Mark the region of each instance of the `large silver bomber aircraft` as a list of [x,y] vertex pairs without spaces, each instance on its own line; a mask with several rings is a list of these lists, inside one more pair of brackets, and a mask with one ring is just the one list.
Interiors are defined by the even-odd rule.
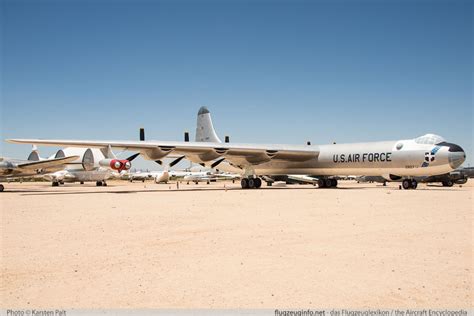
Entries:
[[[465,153],[459,145],[447,142],[441,137],[430,133],[414,139],[346,144],[311,145],[261,144],[219,142],[215,136],[215,132],[211,129],[210,141],[206,141],[206,135],[197,135],[197,142],[181,141],[104,141],[82,140],[15,139],[6,140],[12,143],[35,144],[39,145],[105,148],[109,147],[124,150],[138,151],[148,160],[159,160],[170,154],[183,156],[196,163],[210,163],[214,168],[224,160],[239,169],[243,175],[241,182],[242,188],[258,188],[262,185],[259,176],[298,174],[317,176],[319,187],[337,187],[337,181],[330,176],[339,175],[377,175],[389,179],[403,179],[404,189],[417,188],[416,176],[429,176],[447,173],[459,167],[465,160]],[[205,115],[210,112],[203,106],[197,115]]]

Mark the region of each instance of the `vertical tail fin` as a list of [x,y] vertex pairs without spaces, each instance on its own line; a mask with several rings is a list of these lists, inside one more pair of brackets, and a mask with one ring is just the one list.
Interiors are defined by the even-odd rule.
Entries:
[[215,131],[213,126],[211,117],[210,112],[206,107],[202,106],[199,110],[197,117],[196,139],[194,140],[197,142],[221,142]]

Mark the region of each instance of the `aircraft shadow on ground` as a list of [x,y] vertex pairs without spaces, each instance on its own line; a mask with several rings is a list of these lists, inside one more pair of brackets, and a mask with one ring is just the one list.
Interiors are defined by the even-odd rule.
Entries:
[[[99,194],[122,194],[145,193],[172,193],[181,192],[184,194],[187,192],[199,192],[222,191],[240,191],[251,192],[256,190],[253,189],[244,190],[238,187],[226,188],[221,187],[217,188],[207,188],[203,187],[197,188],[188,188],[187,187],[179,189],[174,188],[170,189],[147,189],[125,190],[119,190],[107,191],[103,190],[85,191],[69,191],[63,192],[59,191],[41,190],[28,191],[24,190],[7,190],[1,194],[18,193],[25,196],[44,195],[76,195]],[[259,191],[272,190],[321,190],[325,191],[336,190],[377,190],[384,189],[392,191],[393,190],[400,190],[399,187],[383,187],[381,184],[376,186],[345,187],[325,189],[323,188],[319,189],[317,186],[305,187],[285,186],[263,187],[259,189]],[[424,188],[417,189],[417,191],[436,190],[451,190],[455,188],[447,188],[440,185],[429,185]]]

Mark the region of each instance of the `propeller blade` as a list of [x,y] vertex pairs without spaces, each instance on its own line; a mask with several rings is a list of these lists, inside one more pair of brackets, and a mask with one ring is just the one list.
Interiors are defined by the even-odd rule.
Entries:
[[168,165],[171,167],[172,167],[178,163],[183,159],[186,157],[184,156],[182,156],[178,158],[173,161]]
[[217,166],[225,160],[225,158],[222,158],[216,161],[212,164],[211,163],[211,168],[215,168]]
[[140,153],[137,153],[125,159],[131,162],[132,161],[140,155]]

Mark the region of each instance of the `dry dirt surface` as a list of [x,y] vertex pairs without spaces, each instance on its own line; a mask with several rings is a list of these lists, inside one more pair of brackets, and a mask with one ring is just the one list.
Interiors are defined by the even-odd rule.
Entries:
[[310,185],[264,187],[258,190],[240,190],[238,184],[222,183],[191,185],[181,184],[179,191],[174,184],[110,182],[108,187],[97,187],[93,184],[74,184],[53,188],[47,183],[5,184],[6,191],[0,194],[1,218],[1,308],[312,308],[426,308],[471,308],[473,303],[473,181],[461,187],[446,188],[436,185],[419,185],[418,190],[400,190],[395,182],[387,186],[341,181],[339,189],[318,189]]

